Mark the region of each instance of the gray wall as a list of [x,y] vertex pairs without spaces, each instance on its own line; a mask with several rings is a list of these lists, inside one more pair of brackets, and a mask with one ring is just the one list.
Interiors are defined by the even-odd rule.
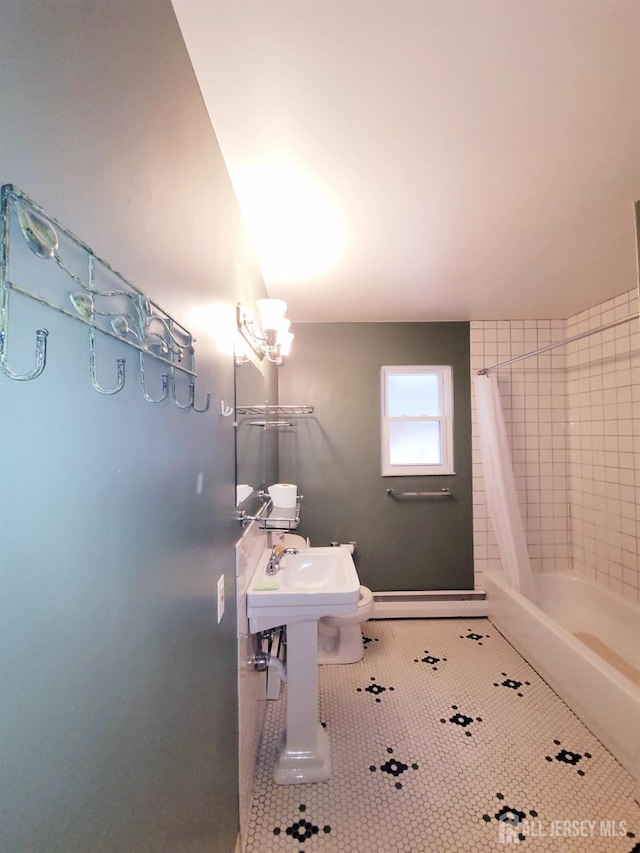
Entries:
[[[280,404],[314,404],[314,416],[297,419],[295,429],[280,434],[280,473],[283,481],[296,482],[304,495],[300,531],[316,545],[357,540],[356,562],[361,582],[374,590],[473,589],[471,432],[470,415],[469,323],[352,323],[346,324],[296,324],[292,356],[278,374]],[[413,364],[453,364],[455,433],[454,438],[455,476],[382,477],[380,473],[380,366]],[[437,490],[449,486],[455,500],[395,503],[386,493],[387,488],[410,491]]]
[[[20,319],[11,339],[32,341],[37,324],[49,329],[49,359],[44,375],[32,382],[17,383],[0,374],[1,550],[0,630],[2,698],[0,740],[3,796],[0,847],[6,853],[47,853],[233,851],[237,830],[236,642],[233,545],[240,532],[234,516],[234,419],[220,417],[220,399],[233,403],[232,356],[219,353],[210,331],[220,316],[232,325],[236,300],[249,304],[265,292],[169,0],[0,0],[0,181],[17,185],[197,334],[198,403],[211,391],[211,410],[206,414],[180,411],[168,401],[156,406],[142,400],[135,357],[118,344],[101,350],[101,380],[112,383],[116,354],[127,357],[128,378],[124,390],[112,398],[95,393],[89,381],[86,327],[40,308]],[[216,621],[215,587],[221,573],[225,573],[228,608],[220,626]],[[42,278],[56,274],[53,262],[41,261]]]

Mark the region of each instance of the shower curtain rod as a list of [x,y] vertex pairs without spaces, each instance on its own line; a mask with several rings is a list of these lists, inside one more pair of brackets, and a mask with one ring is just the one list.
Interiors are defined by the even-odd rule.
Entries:
[[640,313],[636,313],[622,319],[595,329],[587,331],[569,338],[565,340],[556,342],[536,350],[513,358],[478,371],[478,375],[486,375],[490,372],[512,364],[549,351],[561,346],[563,346],[597,333],[603,332],[639,318],[640,318]]

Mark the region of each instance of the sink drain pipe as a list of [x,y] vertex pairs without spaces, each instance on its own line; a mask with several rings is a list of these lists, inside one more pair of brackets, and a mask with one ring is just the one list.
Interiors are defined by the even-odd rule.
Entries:
[[272,641],[273,637],[272,632],[260,632],[256,634],[256,650],[250,661],[255,670],[261,672],[265,671],[269,669],[273,670],[280,679],[285,682],[287,681],[286,667],[280,658],[264,651],[262,647],[263,639],[267,638]]

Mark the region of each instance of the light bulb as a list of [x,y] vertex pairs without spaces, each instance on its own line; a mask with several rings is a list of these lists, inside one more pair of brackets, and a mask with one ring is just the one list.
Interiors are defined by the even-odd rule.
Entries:
[[289,355],[292,343],[294,338],[294,334],[290,332],[285,332],[285,334],[281,336],[278,336],[278,348],[279,356],[283,358],[287,357]]
[[257,305],[260,316],[261,325],[264,332],[278,329],[283,321],[287,305],[283,300],[275,299],[262,299],[257,301]]

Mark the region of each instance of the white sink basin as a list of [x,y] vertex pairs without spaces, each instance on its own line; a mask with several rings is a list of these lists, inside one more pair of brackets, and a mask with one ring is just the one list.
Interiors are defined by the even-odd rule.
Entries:
[[274,575],[266,574],[271,553],[270,548],[264,551],[249,585],[247,596],[247,609],[251,633],[294,622],[319,619],[323,616],[350,613],[357,608],[360,583],[351,555],[347,549],[336,547],[302,549],[296,554],[284,554],[281,558],[279,571]]

